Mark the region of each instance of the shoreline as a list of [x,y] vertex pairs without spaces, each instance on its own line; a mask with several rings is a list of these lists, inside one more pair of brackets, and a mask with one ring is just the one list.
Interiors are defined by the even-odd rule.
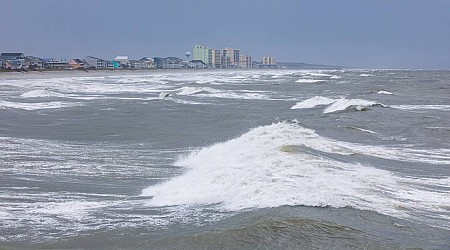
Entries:
[[148,75],[159,74],[174,73],[197,72],[221,72],[235,72],[252,71],[285,70],[303,70],[301,69],[261,69],[257,68],[247,69],[212,69],[208,68],[206,69],[132,69],[120,69],[116,70],[112,69],[88,70],[89,71],[77,70],[53,70],[31,71],[24,72],[12,71],[0,71],[0,80],[19,79],[26,77],[32,79],[37,79],[49,77],[55,78],[72,76],[73,77],[90,77],[103,76],[107,75],[114,76],[130,75],[134,74],[139,75]]
[[75,77],[92,76],[102,76],[106,75],[117,76],[134,74],[138,75],[159,74],[163,73],[190,72],[205,72],[213,70],[216,71],[232,71],[261,70],[259,69],[133,69],[135,70],[123,69],[116,70],[110,69],[103,69],[99,70],[89,70],[85,71],[81,70],[53,70],[31,71],[24,72],[12,71],[0,71],[0,79],[6,80],[7,79],[17,79],[22,78],[25,76],[37,79],[47,77],[64,77],[71,76]]

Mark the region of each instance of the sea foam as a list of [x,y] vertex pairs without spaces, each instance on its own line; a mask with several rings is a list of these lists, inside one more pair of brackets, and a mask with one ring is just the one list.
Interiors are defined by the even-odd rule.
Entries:
[[315,96],[315,97],[299,102],[290,109],[306,109],[313,108],[319,106],[330,105],[324,109],[323,113],[331,113],[345,110],[351,107],[355,107],[355,109],[359,111],[364,110],[368,107],[379,105],[385,107],[383,104],[372,101],[361,99],[347,99],[343,98],[337,99],[333,99],[326,97],[319,96]]
[[47,90],[33,90],[22,94],[20,97],[25,98],[33,98],[50,97],[64,97],[65,95],[63,94]]
[[299,102],[290,109],[306,109],[313,108],[317,106],[328,105],[333,103],[337,100],[324,97],[320,96],[316,96],[314,97],[301,102]]
[[297,83],[316,83],[323,82],[326,80],[314,79],[300,79],[295,82]]
[[381,90],[377,92],[379,93],[377,94],[391,95],[392,95],[394,94],[388,91],[382,90]]
[[56,101],[52,102],[30,103],[14,102],[4,101],[0,101],[0,109],[19,109],[31,111],[33,110],[50,109],[55,109],[79,106],[82,104],[80,103],[76,103],[62,102]]
[[342,98],[337,100],[324,110],[323,113],[331,113],[344,110],[352,106],[356,108],[356,110],[364,110],[365,108],[377,105],[383,105],[376,102],[360,99],[348,99]]
[[[366,166],[339,161],[308,152],[307,148],[330,153],[349,155],[357,153],[366,154],[376,157],[395,158],[399,160],[417,159],[427,161],[427,155],[420,152],[409,151],[401,148],[391,148],[379,146],[368,146],[343,142],[319,136],[313,130],[301,127],[295,124],[280,123],[266,126],[258,127],[239,137],[225,142],[206,147],[179,160],[174,164],[186,169],[185,173],[166,182],[144,189],[141,195],[151,197],[149,205],[158,206],[215,204],[226,210],[234,211],[243,209],[273,207],[291,205],[344,207],[348,206],[364,210],[371,210],[383,214],[400,217],[414,217],[414,211],[423,209],[439,212],[450,200],[448,193],[415,188],[411,183],[415,183],[414,179],[398,176],[388,171]],[[450,163],[450,157],[443,155],[447,152],[442,152],[435,156],[446,163]],[[439,185],[448,181],[427,179],[426,183]]]
[[450,105],[391,105],[390,107],[397,109],[408,111],[412,111],[429,110],[433,110],[450,111]]

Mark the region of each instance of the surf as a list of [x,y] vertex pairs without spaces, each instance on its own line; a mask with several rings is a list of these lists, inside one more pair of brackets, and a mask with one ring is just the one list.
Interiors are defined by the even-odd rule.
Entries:
[[[369,146],[338,141],[318,135],[315,131],[292,123],[283,122],[255,128],[237,138],[201,149],[177,160],[174,165],[185,168],[185,173],[163,183],[144,189],[140,195],[150,197],[147,205],[154,206],[198,205],[210,204],[227,211],[238,211],[248,209],[289,206],[333,207],[337,208],[350,207],[362,210],[376,211],[381,214],[402,218],[419,218],[417,211],[427,211],[431,214],[442,212],[450,201],[448,192],[443,192],[418,188],[423,181],[398,175],[392,172],[356,162],[343,161],[336,157],[328,157],[320,151],[338,155],[366,154],[371,156],[397,160],[407,160],[411,157],[417,161],[440,160],[446,164],[450,163],[450,157],[445,156],[446,152],[442,152],[433,159],[428,159],[424,153],[380,146]],[[450,181],[450,179],[431,179],[426,179],[426,183],[439,186]],[[401,151],[405,154],[403,158],[398,156]]]

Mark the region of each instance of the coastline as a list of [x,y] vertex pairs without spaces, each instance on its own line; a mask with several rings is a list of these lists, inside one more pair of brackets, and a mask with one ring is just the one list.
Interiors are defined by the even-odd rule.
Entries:
[[[31,71],[24,72],[10,71],[0,71],[0,79],[6,80],[9,79],[15,79],[22,78],[25,76],[32,79],[37,79],[49,77],[64,77],[71,76],[75,77],[94,76],[103,76],[106,74],[113,76],[117,76],[134,74],[138,75],[155,74],[171,72],[177,72],[192,71],[193,69],[140,69],[132,70],[124,69],[116,70],[106,69],[104,70],[90,70],[86,71],[78,70],[53,70]],[[211,69],[194,69],[196,71],[205,71]]]
[[86,71],[80,70],[53,70],[31,71],[24,72],[12,71],[0,71],[0,79],[4,80],[13,79],[17,79],[22,78],[26,76],[31,79],[37,79],[49,77],[65,77],[69,76],[78,77],[87,77],[104,76],[107,74],[113,76],[118,76],[134,74],[137,75],[148,75],[168,73],[187,72],[206,72],[210,71],[219,72],[224,71],[228,72],[237,71],[241,72],[246,71],[253,71],[258,70],[262,71],[273,70],[293,70],[291,69],[257,69],[259,68],[251,69],[184,69],[134,69],[133,70],[127,69],[120,69],[116,70],[112,69],[90,70]]

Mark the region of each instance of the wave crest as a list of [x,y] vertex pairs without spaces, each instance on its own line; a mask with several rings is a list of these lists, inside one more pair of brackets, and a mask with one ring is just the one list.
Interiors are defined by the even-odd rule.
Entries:
[[[286,205],[291,205],[344,207],[348,206],[364,210],[370,210],[389,215],[403,217],[409,216],[416,210],[428,210],[439,211],[450,202],[450,198],[446,193],[414,188],[414,179],[397,176],[386,170],[341,161],[319,154],[323,152],[344,155],[363,154],[390,159],[407,161],[411,160],[424,161],[441,160],[446,164],[450,163],[450,157],[444,155],[450,152],[441,152],[437,155],[428,156],[422,152],[399,148],[390,148],[379,146],[369,146],[337,141],[319,136],[313,130],[287,123],[279,123],[256,128],[238,138],[204,148],[177,161],[176,166],[186,167],[186,173],[159,185],[149,187],[143,190],[142,195],[152,197],[148,205],[158,206],[208,204],[217,204],[227,210],[237,210],[251,208],[276,207]],[[427,183],[440,184],[439,180],[427,178]]]
[[386,107],[386,106],[380,103],[375,102],[362,99],[344,99],[346,98],[334,99],[320,96],[316,96],[300,102],[299,102],[290,109],[306,109],[313,108],[319,106],[330,105],[324,109],[323,113],[331,113],[345,110],[351,107],[355,107],[355,109],[359,111],[364,110],[369,107],[375,106],[379,106]]

